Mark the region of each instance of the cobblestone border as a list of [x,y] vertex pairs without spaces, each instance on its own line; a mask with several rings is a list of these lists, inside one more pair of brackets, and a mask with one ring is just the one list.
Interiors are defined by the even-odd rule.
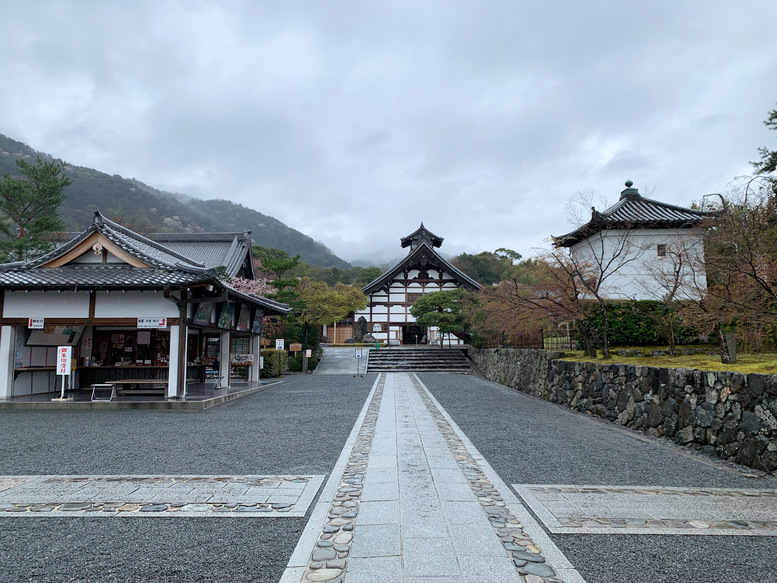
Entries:
[[[513,487],[551,532],[561,534],[664,534],[777,536],[777,520],[667,518],[611,517],[583,511],[564,514],[553,512],[552,500],[542,499],[538,494],[553,495],[576,494],[627,495],[689,497],[695,499],[717,497],[764,499],[777,498],[777,490],[706,488],[603,486],[537,485],[515,485]],[[606,500],[601,503],[606,507]]]
[[[127,502],[114,499],[101,501],[86,501],[76,499],[79,493],[75,492],[72,500],[35,503],[21,501],[0,502],[0,517],[81,515],[96,516],[161,516],[198,517],[205,516],[258,517],[303,516],[325,478],[321,475],[295,476],[207,476],[197,475],[157,476],[3,476],[0,480],[0,494],[6,495],[16,486],[31,482],[44,486],[48,484],[129,484],[141,486],[188,484],[196,488],[197,486],[239,484],[249,487],[259,487],[271,492],[281,492],[283,484],[305,484],[296,502],[258,502],[254,503],[202,502],[191,503],[153,502]],[[160,487],[160,495],[165,492]]]
[[457,434],[437,407],[415,375],[409,375],[413,384],[440,431],[456,461],[487,516],[492,527],[510,556],[519,574],[525,579],[526,583],[563,583],[561,579],[550,565],[546,563],[546,559],[529,535],[525,533],[520,522],[506,506],[505,502]]
[[703,489],[687,488],[654,487],[602,486],[541,486],[528,486],[529,491],[542,492],[547,494],[554,493],[587,494],[585,493],[618,494],[661,495],[695,496],[766,497],[772,497],[777,498],[777,490],[734,489],[718,488],[707,488]]
[[355,522],[358,514],[369,457],[371,450],[386,378],[384,373],[379,380],[347,461],[337,490],[328,512],[326,522],[320,532],[316,543],[302,577],[301,583],[316,582],[343,583],[345,576]]

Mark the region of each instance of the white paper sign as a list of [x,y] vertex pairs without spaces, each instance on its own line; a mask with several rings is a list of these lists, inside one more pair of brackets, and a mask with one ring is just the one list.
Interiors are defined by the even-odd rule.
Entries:
[[156,328],[161,329],[167,327],[167,318],[151,317],[138,317],[137,320],[137,328]]
[[312,356],[312,351],[313,350],[309,349],[305,351],[305,354],[306,358],[311,358]]
[[28,319],[28,329],[44,329],[44,318],[40,317],[32,317]]
[[70,375],[71,370],[72,346],[59,346],[57,349],[57,375],[62,376],[66,376]]

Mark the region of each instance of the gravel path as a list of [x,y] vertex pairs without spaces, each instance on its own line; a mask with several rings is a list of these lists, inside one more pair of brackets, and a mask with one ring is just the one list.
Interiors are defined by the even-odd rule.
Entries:
[[[504,481],[510,484],[569,484],[744,488],[777,488],[777,479],[747,478],[748,469],[733,469],[719,462],[683,452],[658,440],[652,440],[476,377],[468,376],[423,374],[421,379]],[[550,535],[556,544],[589,583],[638,583],[715,581],[719,583],[776,582],[775,553],[777,541],[774,537],[583,535]]]
[[[282,383],[264,391],[200,413],[176,413],[145,411],[92,412],[22,411],[0,413],[0,474],[329,474],[374,381],[374,375],[360,379],[348,377],[287,376]],[[27,581],[65,582],[76,581],[187,581],[273,582],[279,579],[307,519],[297,518],[228,519],[172,518],[95,519],[85,518],[1,518],[0,539],[3,557],[0,578],[4,583]]]

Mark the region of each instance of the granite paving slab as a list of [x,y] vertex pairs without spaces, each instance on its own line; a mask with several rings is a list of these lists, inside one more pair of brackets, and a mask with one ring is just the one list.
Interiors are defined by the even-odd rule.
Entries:
[[517,484],[512,487],[552,533],[565,534],[657,534],[751,536],[777,536],[777,490],[706,488],[642,487],[630,486],[523,485]]
[[326,581],[333,583],[397,582],[529,583],[579,583],[583,582],[547,537],[538,542],[523,527],[533,519],[515,515],[510,491],[465,438],[414,374],[394,373],[379,376],[333,474],[328,481],[280,583]]
[[170,516],[187,517],[220,516],[243,517],[255,516],[268,517],[303,517],[323,482],[324,475],[283,476],[245,475],[241,476],[165,475],[144,476],[136,475],[119,476],[75,475],[59,476],[44,475],[40,476],[0,476],[0,518],[40,516]]

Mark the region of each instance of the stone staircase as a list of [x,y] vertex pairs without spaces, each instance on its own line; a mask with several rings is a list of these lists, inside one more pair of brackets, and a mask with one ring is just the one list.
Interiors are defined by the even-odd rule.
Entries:
[[470,364],[465,352],[458,348],[379,348],[381,349],[370,349],[367,372],[450,372],[467,374],[471,372]]

